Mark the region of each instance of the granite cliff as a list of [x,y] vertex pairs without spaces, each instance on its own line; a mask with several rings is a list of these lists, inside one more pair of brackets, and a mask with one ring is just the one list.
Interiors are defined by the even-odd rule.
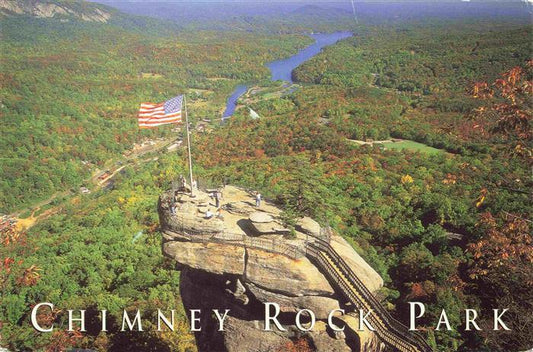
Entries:
[[102,5],[79,1],[42,0],[0,0],[0,15],[7,16],[20,15],[24,15],[41,18],[60,18],[64,20],[71,18],[89,22],[107,22],[112,16],[113,10]]
[[[344,297],[319,267],[306,254],[306,243],[313,241],[327,241],[352,269],[371,292],[376,292],[383,284],[381,277],[360,257],[344,239],[322,227],[311,218],[300,218],[294,230],[286,228],[280,220],[280,209],[267,202],[263,202],[260,207],[255,207],[250,194],[238,188],[227,186],[222,190],[222,214],[208,219],[206,215],[215,210],[215,200],[206,193],[195,190],[195,198],[172,190],[160,196],[159,211],[161,226],[164,232],[163,252],[176,261],[181,272],[180,292],[186,309],[201,309],[201,331],[195,333],[199,351],[280,351],[292,341],[304,338],[314,351],[381,351],[385,346],[370,330],[358,331],[359,319],[352,304]],[[265,301],[278,304],[281,311],[278,318],[285,331],[275,328],[271,331],[264,331]],[[310,332],[302,331],[295,326],[295,316],[301,309],[310,309],[316,316],[316,324]],[[218,331],[218,322],[212,315],[212,309],[230,310],[224,324],[224,331]],[[335,309],[344,309],[345,314],[335,310],[333,321],[336,326],[345,326],[344,332],[334,332],[327,323],[328,314]]]

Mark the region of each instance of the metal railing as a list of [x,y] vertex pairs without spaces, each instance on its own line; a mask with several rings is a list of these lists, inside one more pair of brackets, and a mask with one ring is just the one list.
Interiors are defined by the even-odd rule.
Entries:
[[329,243],[321,239],[315,239],[315,242],[308,242],[306,246],[306,254],[326,272],[330,278],[347,298],[359,309],[369,311],[371,308],[376,314],[370,314],[368,319],[376,330],[377,335],[385,342],[401,351],[410,352],[426,352],[432,350],[423,337],[417,332],[409,331],[405,325],[393,318],[387,310],[380,303],[351,269],[345,261],[334,249]]
[[299,259],[305,256],[305,249],[304,245],[298,246],[299,245],[285,243],[278,241],[274,238],[269,239],[249,236],[243,233],[234,233],[226,231],[207,233],[189,229],[182,228],[175,232],[168,230],[163,231],[170,235],[176,234],[182,237],[184,236],[192,242],[209,242],[235,245],[247,248],[258,249],[264,250],[272,253],[281,254],[293,259]]

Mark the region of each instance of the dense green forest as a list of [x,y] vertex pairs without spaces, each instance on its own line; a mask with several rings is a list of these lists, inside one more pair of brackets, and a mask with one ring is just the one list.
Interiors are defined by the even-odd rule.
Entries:
[[[198,157],[211,177],[255,188],[327,223],[352,240],[354,245],[385,279],[387,300],[395,303],[395,310],[407,321],[407,302],[415,299],[430,303],[432,314],[425,323],[436,322],[443,308],[458,313],[450,319],[460,324],[460,311],[468,307],[491,309],[505,301],[516,324],[514,333],[439,332],[429,329],[429,339],[437,350],[519,350],[532,346],[532,337],[523,326],[532,326],[531,316],[521,314],[532,308],[531,279],[533,252],[530,232],[532,143],[531,122],[532,65],[528,40],[532,36],[530,27],[499,26],[466,23],[452,27],[436,25],[430,27],[372,28],[325,50],[295,71],[294,78],[305,85],[296,92],[278,99],[259,100],[250,106],[266,119],[249,120],[246,109],[225,128],[217,130],[199,143]],[[442,149],[439,154],[369,146],[357,147],[346,139],[385,139],[391,136],[415,140]],[[506,121],[509,108],[519,122]],[[476,93],[478,86],[486,87],[490,94]],[[483,118],[477,113],[489,110],[491,114]]]
[[464,152],[465,148],[487,148],[486,142],[474,146],[469,143],[477,140],[478,135],[472,132],[472,123],[464,118],[478,104],[475,98],[466,94],[476,81],[493,80],[501,73],[517,65],[524,65],[531,55],[530,48],[526,43],[532,35],[531,28],[522,26],[514,28],[500,24],[465,23],[460,25],[436,24],[430,27],[402,26],[391,28],[371,29],[333,47],[327,48],[322,56],[318,56],[296,69],[294,75],[298,81],[320,85],[338,87],[356,96],[356,101],[349,99],[339,107],[326,110],[323,115],[331,119],[331,124],[346,137],[356,139],[384,139],[392,137],[411,139],[453,152]]
[[[243,33],[181,32],[170,37],[161,35],[158,31],[139,33],[126,30],[118,26],[74,22],[61,23],[48,20],[16,17],[3,19],[2,29],[6,40],[2,41],[2,112],[5,118],[0,146],[3,152],[0,174],[0,212],[11,212],[36,201],[44,199],[58,191],[82,184],[96,168],[103,167],[105,162],[131,148],[134,142],[150,136],[170,136],[169,128],[154,132],[139,132],[136,127],[136,113],[140,102],[149,101],[159,102],[184,91],[190,92],[190,105],[199,107],[191,110],[191,118],[200,117],[219,118],[226,98],[237,83],[265,79],[269,73],[263,64],[274,59],[288,56],[311,40],[305,37],[289,35],[282,36],[252,35]],[[82,161],[95,165],[93,170],[87,168]]]
[[[230,183],[256,189],[293,211],[309,215],[343,235],[382,276],[386,285],[381,294],[394,314],[407,321],[407,302],[415,300],[426,303],[429,311],[422,321],[428,340],[437,351],[518,351],[533,347],[532,309],[533,255],[531,248],[531,149],[531,27],[501,22],[458,22],[434,24],[370,25],[353,28],[355,36],[332,46],[293,72],[300,87],[292,93],[253,100],[250,105],[262,118],[252,121],[243,107],[221,127],[213,121],[211,133],[194,133],[193,154],[201,183]],[[135,117],[140,101],[163,101],[179,93],[188,92],[191,120],[219,117],[225,101],[238,82],[266,82],[269,74],[264,62],[291,55],[312,40],[304,36],[235,31],[193,31],[132,25],[126,18],[120,23],[98,24],[15,17],[2,19],[2,128],[0,168],[0,212],[9,213],[25,209],[60,192],[86,184],[91,174],[118,160],[136,142],[155,137],[174,137],[168,128],[138,131]],[[0,310],[1,344],[13,350],[63,350],[71,346],[101,350],[195,351],[193,336],[189,334],[184,311],[178,311],[178,333],[158,333],[148,327],[144,333],[118,333],[118,315],[112,317],[108,333],[99,331],[98,310],[108,309],[111,314],[139,308],[148,322],[156,316],[158,309],[180,309],[179,273],[161,253],[156,211],[157,197],[187,168],[183,149],[175,153],[153,152],[143,162],[127,165],[110,188],[94,188],[93,194],[76,194],[54,202],[55,212],[23,233],[8,225],[2,229],[0,260],[1,304]],[[481,310],[480,324],[485,331],[434,331],[441,309],[447,309],[452,326],[461,326],[461,311],[467,307]],[[355,144],[349,140],[386,139],[392,137],[413,140],[440,149],[437,153]],[[32,304],[52,301],[58,309],[38,319],[57,324],[54,334],[38,334],[29,324]],[[88,309],[88,333],[66,332],[66,309]],[[506,320],[513,331],[490,331],[491,308],[509,307]]]

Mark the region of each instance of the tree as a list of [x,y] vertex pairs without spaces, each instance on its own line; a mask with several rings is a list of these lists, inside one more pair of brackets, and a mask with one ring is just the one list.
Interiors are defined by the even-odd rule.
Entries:
[[473,261],[468,270],[470,278],[474,280],[471,285],[489,309],[500,307],[508,308],[505,321],[512,331],[491,334],[490,325],[488,330],[483,330],[486,345],[495,350],[524,350],[530,348],[533,344],[533,336],[531,332],[533,325],[533,316],[524,312],[533,312],[533,249],[533,237],[530,231],[529,221],[520,217],[510,214],[502,219],[497,219],[490,213],[483,213],[477,225],[485,235],[477,242],[468,245],[468,252],[472,254]]
[[533,136],[532,121],[532,114],[533,102],[531,98],[533,91],[533,60],[529,60],[524,68],[517,66],[503,73],[500,78],[491,83],[479,82],[474,85],[472,93],[474,97],[483,100],[484,104],[473,111],[476,122],[474,128],[478,128],[484,133],[498,135],[515,142],[514,150],[517,154],[526,156],[530,162],[532,157],[531,140]]
[[294,341],[289,341],[282,344],[274,351],[278,352],[309,352],[313,350],[310,345],[308,341],[304,338],[301,338]]
[[3,324],[13,323],[17,322],[22,314],[28,309],[23,295],[19,295],[20,291],[27,287],[35,285],[40,278],[40,268],[35,265],[27,265],[22,258],[30,252],[26,239],[26,234],[18,229],[15,220],[7,216],[3,216],[0,220],[0,300],[2,303],[0,310],[0,329],[3,329]]

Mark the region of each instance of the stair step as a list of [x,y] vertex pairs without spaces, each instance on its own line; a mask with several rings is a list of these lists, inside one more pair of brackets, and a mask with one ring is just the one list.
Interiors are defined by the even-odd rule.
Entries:
[[[329,255],[328,251],[335,253],[333,249],[329,244],[320,246],[320,245],[311,244],[312,251],[308,251],[320,265],[324,271],[330,275],[332,280],[337,283],[342,292],[351,302],[355,306],[367,312],[372,309],[375,315],[370,315],[368,319],[378,335],[382,340],[402,352],[422,352],[431,351],[430,347],[420,336],[409,333],[406,327],[397,322],[385,312],[383,307],[361,283],[345,262],[337,263],[333,257]],[[326,250],[322,250],[321,247],[326,247]],[[339,262],[343,259],[339,257]],[[375,313],[381,313],[381,316]]]

